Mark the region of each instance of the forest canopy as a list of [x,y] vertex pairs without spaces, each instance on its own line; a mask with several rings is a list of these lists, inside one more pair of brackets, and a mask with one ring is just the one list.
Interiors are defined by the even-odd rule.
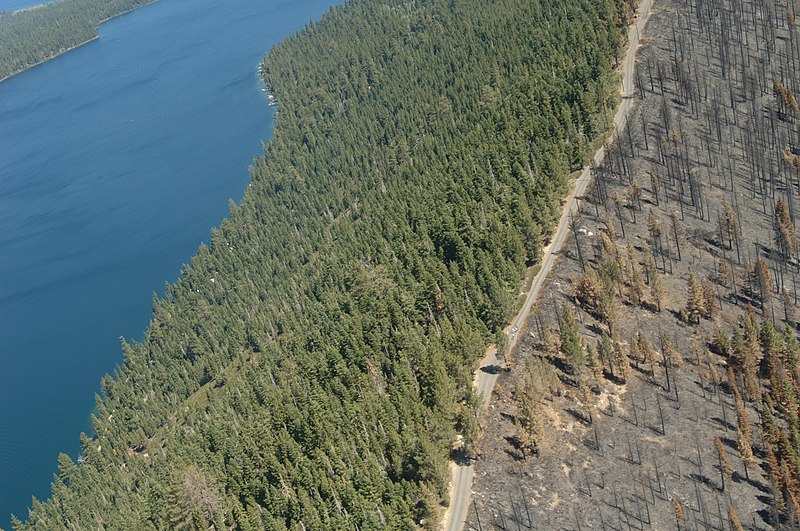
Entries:
[[471,368],[515,308],[525,267],[539,258],[541,244],[556,222],[569,173],[587,159],[590,143],[605,128],[616,87],[615,67],[628,11],[622,0],[353,0],[274,48],[263,62],[262,73],[280,103],[274,136],[251,168],[252,180],[241,205],[231,204],[230,214],[160,299],[154,298],[152,320],[142,342],[122,344],[124,363],[102,381],[93,422],[94,435],[82,435],[82,454],[76,462],[62,453],[49,502],[35,501],[26,523],[14,522],[24,529],[91,528],[235,527],[245,529],[359,529],[431,527],[447,494],[449,446],[461,433],[469,444],[476,428],[477,401],[471,386]]

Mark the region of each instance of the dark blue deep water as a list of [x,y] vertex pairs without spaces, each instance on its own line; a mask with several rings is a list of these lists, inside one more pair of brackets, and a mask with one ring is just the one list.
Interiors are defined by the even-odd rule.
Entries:
[[46,499],[60,450],[76,456],[80,431],[90,432],[90,417],[100,378],[122,360],[118,337],[140,338],[150,318],[152,293],[177,278],[181,267],[227,213],[228,199],[240,200],[249,178],[247,167],[272,132],[272,108],[268,107],[256,70],[265,50],[312,19],[318,19],[334,0],[163,0],[103,25],[100,39],[0,84],[0,527],[8,526],[11,511],[24,519],[32,495]]

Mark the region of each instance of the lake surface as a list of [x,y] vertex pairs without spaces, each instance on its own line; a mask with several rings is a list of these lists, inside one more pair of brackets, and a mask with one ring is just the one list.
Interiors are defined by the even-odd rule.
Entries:
[[10,512],[25,518],[32,495],[46,499],[59,450],[77,457],[79,432],[91,432],[90,417],[100,378],[122,360],[118,337],[140,338],[150,318],[152,293],[178,277],[181,267],[226,215],[228,199],[240,200],[250,177],[246,168],[272,132],[272,108],[268,108],[256,70],[265,50],[325,11],[333,0],[162,0],[101,26],[100,39],[0,84],[0,378],[0,527],[8,526]]
[[49,1],[55,1],[53,0],[46,1],[40,0],[0,0],[0,11],[14,11],[35,6],[40,5],[44,3],[49,3]]

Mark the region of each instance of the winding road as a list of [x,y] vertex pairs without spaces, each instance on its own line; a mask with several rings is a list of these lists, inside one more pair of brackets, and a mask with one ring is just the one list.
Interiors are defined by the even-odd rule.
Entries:
[[[509,351],[516,346],[520,333],[553,265],[567,238],[569,230],[569,217],[579,206],[580,200],[590,182],[590,167],[586,166],[576,180],[573,191],[568,197],[554,236],[544,251],[544,258],[539,271],[533,279],[524,304],[505,332],[509,335]],[[622,99],[614,118],[614,131],[621,133],[634,101],[634,88],[633,78],[636,54],[644,28],[650,16],[653,0],[643,0],[640,5],[629,29],[626,55],[622,66],[623,80],[621,88]],[[451,483],[450,504],[446,513],[442,528],[446,531],[462,531],[468,512],[474,473],[474,469],[471,463],[453,463],[451,467]],[[483,399],[484,409],[489,406],[493,389],[500,370],[500,364],[494,349],[490,349],[481,361],[479,370],[475,372],[474,383],[476,390]],[[605,155],[605,147],[600,147],[594,154],[593,161],[597,166],[601,163]]]

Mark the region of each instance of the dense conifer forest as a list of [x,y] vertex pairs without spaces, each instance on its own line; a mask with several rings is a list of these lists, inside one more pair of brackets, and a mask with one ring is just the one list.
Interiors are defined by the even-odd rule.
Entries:
[[0,13],[0,80],[40,63],[95,38],[97,27],[104,21],[151,2],[154,0],[57,0],[57,1],[32,8],[10,13]]
[[14,526],[25,529],[86,528],[142,529],[161,528],[321,529],[432,528],[447,497],[448,451],[460,433],[470,448],[476,428],[477,400],[471,388],[471,368],[517,305],[524,268],[538,259],[542,242],[556,221],[569,174],[587,158],[592,140],[605,128],[615,86],[615,65],[630,7],[621,0],[353,0],[274,48],[263,62],[264,77],[280,102],[274,137],[252,167],[252,182],[246,194],[161,299],[154,298],[152,321],[141,343],[123,343],[124,362],[102,382],[91,436],[82,435],[82,454],[76,462],[62,454],[50,501],[33,503],[32,512]]

